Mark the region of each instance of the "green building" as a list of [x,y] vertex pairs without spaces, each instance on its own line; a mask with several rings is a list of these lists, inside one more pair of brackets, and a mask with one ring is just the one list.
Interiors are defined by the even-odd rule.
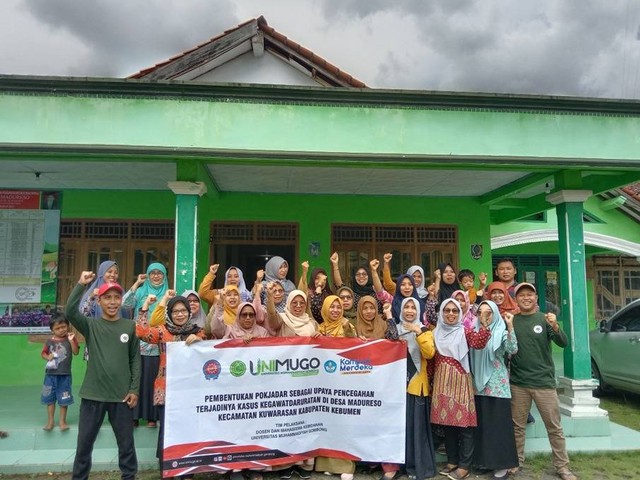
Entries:
[[[152,260],[168,264],[170,280],[179,291],[197,285],[211,263],[241,266],[249,280],[271,255],[283,255],[294,267],[308,259],[312,266],[328,266],[331,252],[340,252],[342,272],[352,272],[359,265],[392,250],[395,274],[418,262],[431,273],[442,260],[478,273],[492,271],[492,255],[517,256],[520,273],[557,299],[571,344],[565,351],[563,412],[574,417],[601,417],[605,414],[592,402],[588,335],[596,310],[595,257],[609,255],[629,263],[631,295],[637,295],[640,236],[637,220],[606,204],[608,192],[640,181],[640,101],[538,96],[372,89],[273,30],[262,18],[247,22],[171,60],[124,79],[0,76],[0,190],[53,192],[60,204],[61,226],[57,277],[59,305],[63,303],[80,272],[110,258],[119,262],[122,282],[128,287]],[[0,335],[0,359],[20,365],[0,378],[3,385],[38,385],[41,381],[40,345],[26,334]],[[552,230],[546,237],[528,232]],[[272,85],[283,78],[294,85]]]

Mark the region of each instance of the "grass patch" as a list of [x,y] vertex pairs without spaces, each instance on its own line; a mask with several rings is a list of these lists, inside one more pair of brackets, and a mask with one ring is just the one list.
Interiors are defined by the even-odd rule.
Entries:
[[629,393],[619,392],[617,391],[601,398],[601,407],[609,412],[609,416],[611,421],[635,430],[640,431],[640,395]]

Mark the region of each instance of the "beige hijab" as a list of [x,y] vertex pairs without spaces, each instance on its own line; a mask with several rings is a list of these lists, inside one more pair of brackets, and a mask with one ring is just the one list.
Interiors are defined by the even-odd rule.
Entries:
[[300,316],[295,316],[291,310],[291,303],[295,297],[302,296],[306,302],[307,300],[307,296],[302,290],[292,290],[287,297],[286,305],[284,313],[279,313],[280,317],[284,323],[286,325],[298,336],[304,336],[308,337],[313,336],[316,332],[316,322],[306,311]]

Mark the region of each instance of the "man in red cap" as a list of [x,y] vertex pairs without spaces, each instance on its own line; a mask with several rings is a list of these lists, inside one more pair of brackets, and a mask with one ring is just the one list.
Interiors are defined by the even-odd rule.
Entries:
[[133,436],[133,418],[131,409],[137,404],[140,378],[140,362],[139,341],[135,333],[135,322],[120,317],[123,289],[119,284],[110,282],[104,283],[98,291],[98,304],[102,311],[102,317],[97,319],[86,317],[79,312],[79,303],[86,288],[96,276],[93,272],[83,271],[68,300],[65,311],[66,318],[84,336],[91,355],[88,361],[86,374],[80,391],[81,403],[80,407],[77,446],[72,475],[72,480],[87,480],[91,471],[93,446],[106,414],[115,434],[118,447],[120,468],[122,479],[134,479],[137,472],[137,460]]
[[555,314],[539,312],[536,288],[530,283],[520,283],[515,286],[515,300],[521,312],[513,317],[513,325],[518,344],[518,352],[511,357],[510,374],[512,416],[520,465],[524,463],[524,453],[526,421],[533,400],[544,422],[552,451],[553,464],[559,477],[563,480],[577,480],[576,476],[569,470],[569,460],[566,448],[566,442],[561,424],[558,398],[556,388],[555,368],[552,356],[551,341],[562,348],[567,346],[568,338],[559,325]]

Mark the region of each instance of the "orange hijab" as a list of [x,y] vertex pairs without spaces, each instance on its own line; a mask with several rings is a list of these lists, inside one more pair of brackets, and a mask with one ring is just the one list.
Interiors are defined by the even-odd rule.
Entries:
[[489,284],[485,290],[488,294],[487,298],[491,301],[491,292],[495,290],[499,290],[503,292],[504,296],[504,300],[498,307],[500,314],[503,315],[508,312],[514,315],[518,314],[520,310],[515,301],[509,294],[504,284],[498,281],[495,281]]

